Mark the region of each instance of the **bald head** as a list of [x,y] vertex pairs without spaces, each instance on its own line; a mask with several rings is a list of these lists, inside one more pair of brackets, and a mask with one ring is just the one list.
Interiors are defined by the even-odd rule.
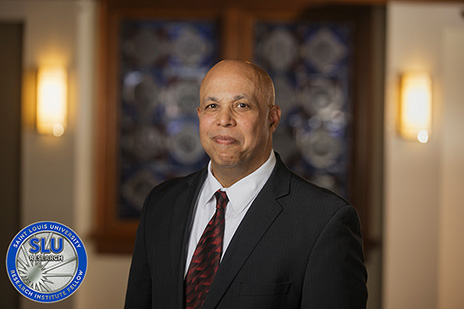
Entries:
[[223,60],[212,67],[203,79],[200,90],[200,98],[203,98],[204,86],[210,82],[213,79],[221,77],[234,76],[241,76],[251,81],[255,85],[256,93],[260,96],[256,98],[271,107],[275,104],[275,93],[273,81],[266,71],[260,67],[250,62],[241,60]]

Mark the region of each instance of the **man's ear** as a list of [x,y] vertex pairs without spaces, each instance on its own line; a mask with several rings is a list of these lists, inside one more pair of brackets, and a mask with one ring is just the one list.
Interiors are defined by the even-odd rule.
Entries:
[[277,105],[273,105],[270,110],[269,114],[270,122],[270,128],[272,133],[275,131],[280,121],[281,115],[281,110],[279,106]]

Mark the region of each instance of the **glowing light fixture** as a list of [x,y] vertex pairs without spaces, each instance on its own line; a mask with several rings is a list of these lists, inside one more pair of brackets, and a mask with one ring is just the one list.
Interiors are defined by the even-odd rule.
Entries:
[[432,82],[429,74],[422,72],[412,72],[401,75],[401,87],[399,117],[399,132],[403,138],[410,140],[416,140],[422,143],[427,143],[431,134],[432,124]]
[[42,67],[38,69],[37,86],[37,131],[42,134],[52,135],[58,137],[63,135],[66,128],[67,122],[67,72],[64,67]]

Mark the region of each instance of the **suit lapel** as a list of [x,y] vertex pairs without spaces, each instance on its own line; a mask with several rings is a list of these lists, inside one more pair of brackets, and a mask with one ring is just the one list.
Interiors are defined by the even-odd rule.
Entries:
[[172,275],[177,281],[177,290],[178,308],[183,308],[184,288],[184,274],[187,245],[190,234],[193,212],[198,195],[200,189],[205,177],[205,170],[204,170],[196,174],[194,174],[192,178],[188,179],[186,185],[176,199],[173,206],[174,208],[172,219],[171,247],[170,257],[173,261],[172,266]]
[[281,212],[282,208],[276,199],[289,193],[290,174],[277,155],[277,164],[271,176],[251,206],[235,233],[229,245],[206,298],[203,308],[215,308],[250,255],[263,236]]

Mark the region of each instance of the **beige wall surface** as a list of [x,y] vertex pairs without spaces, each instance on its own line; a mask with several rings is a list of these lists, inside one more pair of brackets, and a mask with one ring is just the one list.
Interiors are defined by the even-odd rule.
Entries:
[[[94,0],[61,1],[49,0],[1,0],[0,5],[0,20],[5,22],[12,21],[24,22],[24,50],[23,65],[25,69],[25,78],[23,98],[23,112],[21,174],[21,224],[24,226],[37,221],[45,220],[58,221],[70,227],[78,233],[85,243],[88,255],[88,269],[86,277],[79,290],[70,298],[58,303],[46,305],[33,302],[21,297],[21,308],[87,308],[123,308],[124,297],[130,260],[130,256],[118,256],[96,255],[90,237],[93,221],[93,175],[94,140],[93,123],[95,107],[95,61],[96,5]],[[33,125],[34,100],[33,74],[39,65],[55,64],[64,65],[69,71],[69,117],[68,129],[62,137],[58,138],[37,135]]]
[[464,301],[463,289],[464,285],[464,243],[463,239],[464,231],[464,207],[462,207],[462,193],[464,182],[464,95],[463,87],[464,82],[464,26],[457,28],[450,28],[446,29],[442,42],[444,49],[444,63],[443,67],[444,75],[444,97],[441,160],[440,229],[439,264],[439,289],[438,300],[439,308],[454,309],[462,308]]
[[[446,45],[447,29],[464,29],[464,21],[461,16],[461,6],[456,4],[395,3],[388,4],[387,31],[385,124],[384,255],[383,308],[389,309],[414,308],[455,308],[443,306],[444,302],[439,300],[444,293],[441,287],[452,278],[443,272],[446,268],[440,267],[440,261],[454,260],[450,244],[446,245],[446,234],[459,231],[458,235],[463,235],[463,225],[446,228],[448,219],[462,214],[452,203],[454,195],[443,185],[461,179],[457,183],[463,184],[463,173],[454,172],[455,164],[459,160],[448,161],[448,156],[463,150],[455,140],[448,141],[450,131],[464,132],[464,123],[455,121],[451,124],[448,119],[450,111],[462,110],[462,94],[451,93],[453,85],[449,82],[455,79],[464,80],[464,70],[446,71]],[[433,115],[433,131],[429,143],[425,144],[401,140],[396,133],[396,124],[398,87],[398,74],[409,70],[424,70],[431,73],[433,80],[433,98],[434,102]],[[453,59],[455,68],[464,64],[462,49],[459,57],[456,53]],[[446,298],[460,298],[462,293],[448,292]],[[455,264],[456,268],[462,275],[462,265]],[[442,217],[446,208],[446,218]],[[443,198],[444,189],[448,191]]]
[[[33,117],[35,97],[33,92],[34,87],[29,84],[34,79],[26,81],[23,96],[23,111],[21,173],[21,224],[24,226],[41,220],[59,221],[73,228],[73,193],[74,177],[73,169],[74,159],[74,146],[75,140],[73,120],[74,95],[69,96],[70,117],[70,124],[68,130],[61,139],[37,135],[34,129],[32,115]],[[24,23],[23,62],[25,73],[33,73],[41,65],[60,64],[68,68],[71,81],[74,73],[75,47],[74,35],[76,28],[77,3],[71,2],[43,1],[0,1],[0,18],[4,21],[19,21]],[[43,305],[31,301],[21,296],[21,308],[36,308]],[[52,305],[56,308],[69,308],[73,306],[73,298]],[[70,82],[70,93],[74,84]]]

